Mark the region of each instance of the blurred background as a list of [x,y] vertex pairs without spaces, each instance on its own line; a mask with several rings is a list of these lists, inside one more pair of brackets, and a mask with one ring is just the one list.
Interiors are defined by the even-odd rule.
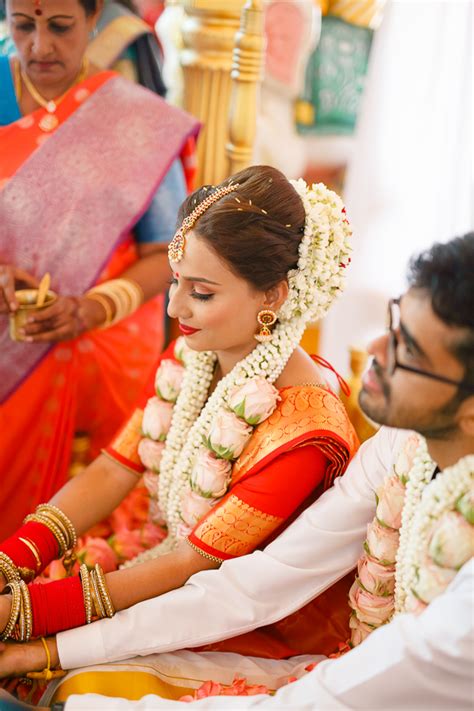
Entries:
[[[99,63],[101,36],[118,22],[135,21],[136,32],[126,33],[116,53],[103,60],[103,67],[112,65],[138,81],[143,73],[143,63],[152,61],[137,41],[145,38],[164,81],[168,100],[187,109],[205,125],[198,142],[196,184],[217,182],[251,162],[273,164],[290,176],[325,182],[343,195],[354,232],[354,254],[345,293],[323,324],[315,324],[306,335],[306,347],[327,357],[344,375],[350,373],[350,358],[356,377],[364,365],[364,346],[384,325],[387,299],[403,291],[408,258],[435,241],[444,241],[473,227],[472,126],[472,4],[469,0],[173,0],[128,0],[122,3],[106,1],[98,36],[91,41],[91,58]],[[0,31],[0,51],[6,55],[13,50],[3,21]],[[154,88],[161,93],[158,79]]]

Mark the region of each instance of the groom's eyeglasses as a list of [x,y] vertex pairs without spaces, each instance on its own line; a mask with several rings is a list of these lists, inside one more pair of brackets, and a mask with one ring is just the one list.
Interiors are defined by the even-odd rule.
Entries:
[[388,319],[389,341],[387,352],[387,363],[386,370],[388,375],[391,377],[397,368],[410,372],[435,380],[456,386],[469,392],[474,392],[474,386],[463,381],[459,381],[421,369],[406,365],[399,362],[397,355],[399,340],[397,333],[400,329],[400,296],[399,298],[390,300],[388,306]]

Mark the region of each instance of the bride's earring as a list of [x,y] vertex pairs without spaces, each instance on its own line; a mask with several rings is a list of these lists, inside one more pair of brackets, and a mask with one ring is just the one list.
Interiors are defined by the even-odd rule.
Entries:
[[257,315],[257,319],[260,329],[258,333],[253,336],[258,341],[264,343],[269,341],[272,337],[272,333],[269,327],[275,323],[277,319],[275,312],[270,309],[265,309],[260,311]]

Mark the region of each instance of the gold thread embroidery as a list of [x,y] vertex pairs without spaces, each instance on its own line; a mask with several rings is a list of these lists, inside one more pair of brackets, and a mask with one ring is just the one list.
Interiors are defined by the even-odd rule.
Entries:
[[223,561],[223,559],[216,556],[214,556],[204,551],[187,538],[186,539],[186,543],[198,553],[203,557],[217,563],[221,564]]
[[138,446],[142,436],[141,429],[143,417],[143,409],[136,409],[125,425],[111,444],[111,448],[123,457],[136,464],[142,465],[138,453]]
[[[322,388],[315,386],[296,386],[282,391],[281,400],[276,409],[268,419],[257,426],[248,445],[233,467],[232,484],[236,482],[269,454],[305,433],[317,429],[335,433],[348,443],[349,454],[343,445],[329,439],[329,435],[312,439],[310,443],[325,445],[327,453],[337,471],[345,465],[357,447],[357,437],[341,401],[333,394]],[[335,466],[334,459],[339,462],[339,466]],[[301,444],[310,444],[309,440]]]
[[236,495],[230,495],[222,504],[217,506],[194,531],[193,535],[214,550],[221,551],[227,555],[240,556],[253,550],[273,532],[282,522],[284,518],[265,513],[241,500]]

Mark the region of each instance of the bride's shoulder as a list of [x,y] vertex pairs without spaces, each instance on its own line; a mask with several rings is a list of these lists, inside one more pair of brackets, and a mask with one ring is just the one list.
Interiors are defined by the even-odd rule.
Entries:
[[286,366],[280,376],[275,383],[276,388],[294,387],[306,385],[321,385],[329,388],[327,380],[322,370],[301,347],[298,347],[291,356]]

